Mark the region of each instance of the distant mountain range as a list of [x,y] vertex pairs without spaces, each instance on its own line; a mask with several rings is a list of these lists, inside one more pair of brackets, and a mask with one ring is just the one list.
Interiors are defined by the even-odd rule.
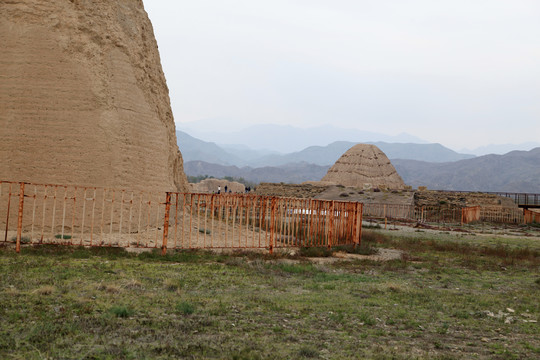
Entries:
[[[359,142],[337,141],[325,146],[311,146],[299,151],[286,154],[273,153],[268,151],[259,151],[253,150],[246,146],[240,147],[230,146],[226,148],[219,146],[215,143],[203,141],[181,131],[177,131],[178,144],[185,161],[197,161],[226,165],[259,167],[268,166],[279,166],[291,163],[305,162],[322,166],[331,165],[346,151]],[[445,162],[473,158],[474,155],[458,153],[439,144],[392,143],[380,142],[369,142],[379,147],[390,159],[407,159],[432,162]]]
[[190,123],[178,124],[178,130],[186,132],[195,137],[219,144],[241,144],[254,149],[270,149],[285,153],[299,151],[309,146],[316,145],[327,145],[336,141],[346,141],[363,142],[374,141],[420,143],[428,143],[425,141],[412,135],[404,133],[393,136],[384,134],[354,129],[346,129],[328,125],[305,128],[301,128],[288,125],[262,124],[254,125],[241,129],[229,128],[227,120],[213,119]]
[[398,172],[402,177],[405,183],[414,187],[424,185],[431,189],[452,190],[485,191],[522,192],[540,193],[540,147],[527,151],[513,151],[503,155],[486,155],[470,159],[447,163],[432,163],[419,161],[395,159],[391,161]]
[[[474,155],[458,153],[439,144],[425,144],[372,142],[377,146],[389,157],[406,184],[416,187],[425,186],[431,189],[451,190],[524,192],[540,193],[540,147],[527,151],[513,151],[503,155],[487,155],[476,157]],[[311,146],[299,151],[286,154],[279,154],[269,151],[253,150],[246,146],[231,146],[223,147],[211,142],[206,142],[193,137],[184,132],[177,131],[179,146],[184,158],[184,167],[186,174],[191,176],[206,175],[217,177],[231,176],[242,177],[251,182],[273,182],[300,183],[306,181],[318,181],[324,176],[329,168],[342,154],[356,143],[345,141],[337,141],[325,146]]]
[[[286,153],[299,152],[311,146],[325,146],[335,142],[366,143],[403,143],[428,144],[429,142],[412,135],[405,133],[391,135],[355,129],[347,129],[332,125],[326,125],[303,128],[288,125],[262,124],[244,126],[233,120],[221,118],[215,118],[191,122],[177,124],[177,129],[197,138],[212,142],[233,154],[238,150],[244,150],[249,149],[250,152],[267,153]],[[520,144],[493,144],[470,149],[462,149],[457,153],[470,154],[477,156],[489,154],[503,154],[515,150],[529,150],[540,146],[540,142],[528,142]],[[453,161],[456,159],[448,159],[447,161]]]
[[463,149],[459,152],[471,154],[478,156],[490,154],[505,154],[509,152],[519,150],[523,151],[527,151],[540,146],[540,142],[525,142],[527,143],[515,144],[494,144],[483,146],[473,149]]
[[206,175],[221,178],[228,176],[239,178],[243,178],[248,181],[256,183],[267,182],[280,183],[278,182],[293,183],[301,183],[307,181],[318,181],[325,175],[330,166],[321,166],[313,164],[303,163],[297,163],[279,166],[268,166],[255,168],[249,167],[226,166],[199,161],[189,161],[184,163],[184,170],[187,175],[192,176],[197,176]]

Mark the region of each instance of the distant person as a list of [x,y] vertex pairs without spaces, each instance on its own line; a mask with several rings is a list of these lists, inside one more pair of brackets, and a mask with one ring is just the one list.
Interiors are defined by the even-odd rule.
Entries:
[[224,188],[225,192],[226,194],[227,192],[228,187],[226,184]]
[[221,186],[218,186],[218,189],[217,194],[220,194],[221,190]]

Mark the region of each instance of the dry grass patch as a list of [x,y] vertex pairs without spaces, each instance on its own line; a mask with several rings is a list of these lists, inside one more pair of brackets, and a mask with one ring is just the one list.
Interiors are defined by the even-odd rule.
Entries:
[[115,294],[120,293],[121,289],[119,286],[112,284],[99,284],[99,286],[97,288],[98,290],[108,292],[106,293]]
[[53,294],[56,290],[56,287],[55,287],[51,285],[44,285],[46,286],[42,286],[34,290],[33,293],[38,295],[42,295],[44,296]]

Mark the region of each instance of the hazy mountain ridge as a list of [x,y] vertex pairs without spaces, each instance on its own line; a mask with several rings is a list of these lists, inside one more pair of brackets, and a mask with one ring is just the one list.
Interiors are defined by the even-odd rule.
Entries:
[[[439,144],[423,144],[372,142],[387,154],[406,184],[414,187],[425,186],[431,189],[453,190],[526,192],[540,193],[540,147],[527,151],[513,151],[503,155],[487,155],[476,157],[455,152]],[[345,141],[338,141],[325,146],[311,146],[300,151],[287,154],[268,154],[268,151],[253,151],[248,147],[239,145],[231,146],[227,150],[214,143],[202,141],[178,130],[178,142],[184,158],[186,175],[205,175],[220,177],[228,176],[241,177],[253,182],[275,182],[298,183],[306,181],[318,181],[325,175],[327,170],[342,154],[356,143]]]
[[217,163],[225,165],[234,165],[243,164],[246,162],[235,155],[228,152],[213,142],[207,142],[196,138],[182,131],[176,131],[177,141],[183,157],[183,161],[188,161],[199,160],[211,163]]
[[[432,163],[413,160],[393,159],[392,163],[407,185],[411,185],[415,188],[419,186],[426,186],[430,189],[476,191],[496,191],[540,193],[540,147],[529,151],[514,151],[504,155],[487,155],[476,158],[444,163]],[[247,167],[226,166],[197,161],[187,161],[184,166],[187,175],[208,175],[216,177],[222,177],[226,176],[241,177],[253,182],[273,182],[300,183],[306,181],[319,181],[326,173],[330,166],[322,166],[305,163],[299,163],[273,167],[268,166],[259,168]]]
[[[342,154],[359,142],[337,141],[325,146],[310,146],[300,151],[286,154],[268,154],[269,151],[252,150],[248,147],[230,146],[225,149],[215,143],[200,140],[181,131],[177,131],[178,145],[183,155],[184,161],[203,161],[216,164],[259,167],[264,166],[281,166],[289,163],[306,162],[322,166],[331,165],[337,161]],[[460,154],[439,144],[394,143],[378,142],[366,142],[377,146],[391,159],[397,158],[436,162],[455,161],[474,157],[474,155]]]
[[[375,145],[385,153],[389,159],[395,159],[399,158],[432,162],[444,162],[455,161],[474,157],[474,155],[460,154],[439,144],[392,143],[380,142],[367,142],[365,143]],[[339,157],[358,142],[337,141],[326,146],[311,146],[301,151],[283,155],[270,155],[259,159],[260,162],[269,165],[279,165],[287,163],[303,161],[320,165],[333,165],[339,158]]]
[[404,133],[396,135],[391,135],[354,129],[339,128],[332,125],[325,125],[306,128],[301,128],[289,125],[263,124],[254,125],[244,128],[237,128],[229,129],[228,121],[217,119],[213,121],[207,120],[199,122],[179,124],[178,130],[184,131],[195,137],[202,138],[217,144],[242,144],[254,149],[271,149],[284,153],[295,152],[316,144],[327,145],[336,141],[348,141],[361,142],[376,141],[418,143],[427,143],[426,141],[412,135]]
[[195,176],[206,175],[218,178],[229,176],[239,178],[243,178],[251,182],[272,182],[301,183],[305,181],[318,181],[325,175],[330,166],[321,166],[305,163],[299,163],[273,167],[269,166],[256,168],[248,167],[227,166],[209,163],[202,161],[188,161],[184,163],[184,170],[188,176]]
[[486,155],[474,158],[448,163],[441,163],[437,164],[419,161],[397,159],[392,161],[396,169],[406,183],[415,187],[423,185],[431,189],[452,190],[489,191],[522,192],[540,193],[540,147],[527,151],[513,151],[503,155]]
[[460,152],[472,154],[479,156],[491,154],[505,154],[509,152],[517,150],[526,151],[533,149],[540,146],[540,142],[525,142],[527,143],[513,144],[492,144],[471,149],[461,149]]

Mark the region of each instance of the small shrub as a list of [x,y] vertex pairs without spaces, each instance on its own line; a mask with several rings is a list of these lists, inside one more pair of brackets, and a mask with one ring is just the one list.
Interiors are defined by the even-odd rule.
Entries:
[[361,246],[357,246],[355,249],[354,247],[351,253],[363,255],[373,255],[378,253],[378,250],[375,248],[369,246],[363,245]]
[[179,279],[167,279],[164,281],[164,285],[167,290],[170,291],[175,292],[173,291],[178,291],[182,288],[183,284],[183,282]]
[[67,235],[57,234],[56,233],[55,238],[60,239],[71,239],[72,237],[71,235]]
[[299,356],[305,358],[314,358],[319,357],[319,353],[318,353],[317,349],[307,345],[303,345],[299,350]]
[[302,274],[307,275],[312,274],[318,270],[311,264],[288,264],[284,263],[282,264],[278,264],[276,267],[282,271],[286,273],[293,274]]
[[340,193],[340,195],[338,196],[343,197],[349,197],[349,194],[347,193]]
[[211,230],[205,229],[199,229],[199,232],[205,234],[211,234]]
[[114,306],[110,308],[109,312],[116,316],[116,317],[125,318],[132,316],[134,313],[135,312],[131,309],[125,306]]
[[362,240],[361,238],[362,243],[385,243],[389,242],[389,238],[383,234],[377,232],[371,231],[367,230],[369,231],[363,231],[362,234]]
[[195,311],[195,306],[192,304],[188,302],[181,302],[176,305],[176,311],[177,311],[185,315],[189,315],[194,313]]
[[364,312],[362,312],[359,316],[359,320],[366,325],[371,326],[375,325],[376,322],[374,318],[369,315],[368,313]]
[[332,256],[333,250],[326,247],[301,247],[299,251],[299,255],[305,257],[328,257]]
[[352,254],[367,255],[372,255],[377,253],[378,251],[377,249],[364,244],[363,244],[359,246],[349,245],[339,246],[334,248],[334,251],[340,251]]
[[[22,236],[20,242],[24,244],[25,243],[30,243],[31,240],[30,237],[24,236]],[[16,242],[17,238],[16,236],[12,237],[11,240],[12,242]]]

